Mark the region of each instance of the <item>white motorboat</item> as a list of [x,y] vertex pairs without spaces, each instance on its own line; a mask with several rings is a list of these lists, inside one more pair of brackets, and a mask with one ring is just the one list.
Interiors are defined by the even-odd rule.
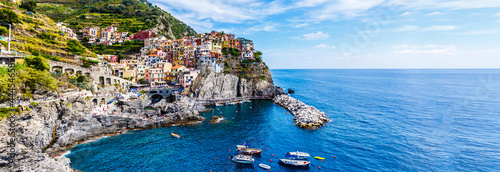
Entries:
[[305,152],[301,152],[297,151],[295,152],[289,152],[285,154],[286,158],[291,159],[306,159],[311,156],[307,153]]
[[309,167],[310,165],[310,161],[306,160],[289,159],[281,159],[280,157],[279,162],[279,164],[295,167]]
[[238,163],[246,164],[250,164],[254,162],[254,158],[250,157],[252,156],[239,154],[235,156],[232,159],[233,162]]

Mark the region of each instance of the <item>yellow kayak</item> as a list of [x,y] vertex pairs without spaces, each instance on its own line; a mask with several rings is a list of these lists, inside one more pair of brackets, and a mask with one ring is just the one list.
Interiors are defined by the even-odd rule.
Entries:
[[325,158],[317,156],[314,157],[315,159],[324,160]]
[[172,136],[177,138],[181,138],[179,137],[181,136],[175,133],[171,133]]

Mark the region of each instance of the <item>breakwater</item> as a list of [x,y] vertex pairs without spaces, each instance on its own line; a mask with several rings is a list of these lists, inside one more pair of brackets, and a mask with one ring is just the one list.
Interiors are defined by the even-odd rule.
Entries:
[[278,104],[288,110],[294,117],[295,125],[305,128],[312,129],[316,129],[325,124],[328,120],[324,112],[319,111],[319,110],[312,106],[307,105],[304,103],[286,94],[282,94],[274,97],[273,99],[274,103]]

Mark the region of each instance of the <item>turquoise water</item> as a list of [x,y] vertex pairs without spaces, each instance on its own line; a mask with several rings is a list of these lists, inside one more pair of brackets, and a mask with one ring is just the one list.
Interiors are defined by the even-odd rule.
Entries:
[[[206,122],[197,126],[180,126],[130,132],[74,147],[68,156],[71,160],[71,166],[78,170],[91,171],[266,171],[258,167],[258,163],[265,163],[272,167],[271,171],[500,171],[500,70],[272,70],[275,84],[285,88],[293,88],[296,92],[292,96],[325,112],[332,122],[318,130],[303,130],[293,125],[293,117],[285,110],[269,101],[254,101],[240,105],[227,106],[202,114],[208,118],[214,115],[221,115],[229,119],[219,124],[210,124]],[[310,158],[312,164],[310,169],[304,170],[291,169],[278,165],[278,158],[283,157],[286,152],[298,150],[307,152],[314,156],[326,157],[324,162]],[[235,145],[244,142],[250,143],[252,147],[263,148],[263,154],[257,158],[253,166],[241,166],[233,163],[227,158],[234,154]],[[170,136],[170,131],[181,135],[186,139],[177,139]]]

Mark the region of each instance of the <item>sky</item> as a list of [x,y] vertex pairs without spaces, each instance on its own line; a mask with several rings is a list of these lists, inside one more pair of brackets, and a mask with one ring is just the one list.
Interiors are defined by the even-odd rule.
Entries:
[[156,0],[150,0],[151,3],[163,9],[190,26],[199,33],[214,31],[222,31],[253,40],[256,50],[263,52],[263,60],[272,69],[347,69],[410,68],[500,68],[500,0],[288,0]]

